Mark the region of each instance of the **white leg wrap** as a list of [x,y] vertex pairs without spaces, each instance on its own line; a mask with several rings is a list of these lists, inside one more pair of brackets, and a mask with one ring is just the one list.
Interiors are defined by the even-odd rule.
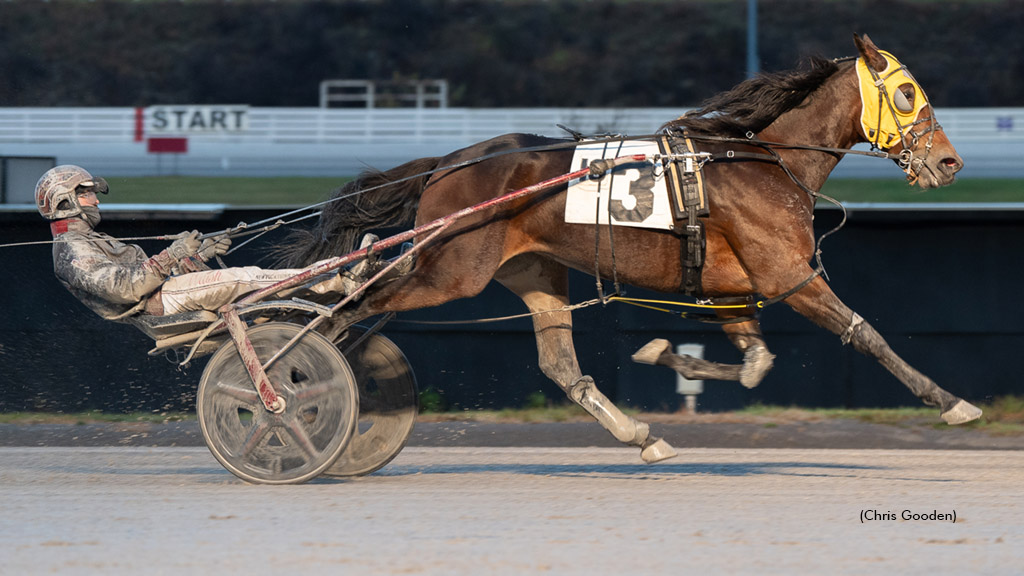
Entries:
[[744,358],[744,363],[740,371],[740,383],[747,388],[753,388],[757,386],[772,367],[775,356],[768,351],[764,346],[759,345],[755,345],[747,349]]
[[595,387],[592,377],[583,376],[570,386],[567,392],[570,398],[588,412],[620,442],[642,448],[641,457],[645,462],[652,463],[676,456],[675,450],[663,439],[651,437],[648,423],[638,421],[624,414]]
[[596,388],[593,379],[589,376],[583,376],[568,389],[569,397],[594,417],[621,442],[642,447],[649,436],[649,426],[645,423],[639,422],[624,414]]
[[671,348],[671,344],[668,340],[662,339],[654,339],[645,345],[630,357],[634,362],[652,365],[656,365],[662,353]]

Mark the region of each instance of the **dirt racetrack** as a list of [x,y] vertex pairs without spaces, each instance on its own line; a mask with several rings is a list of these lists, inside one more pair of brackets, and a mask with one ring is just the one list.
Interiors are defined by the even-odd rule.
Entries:
[[229,475],[203,447],[65,446],[0,448],[0,494],[6,506],[0,518],[0,549],[5,573],[197,574],[201,573],[462,574],[865,574],[1019,574],[1024,562],[1024,499],[1020,487],[1024,472],[1024,450],[911,450],[772,448],[684,448],[677,459],[645,466],[632,448],[435,446],[422,437],[378,474],[354,480],[318,480],[302,486],[250,486]]

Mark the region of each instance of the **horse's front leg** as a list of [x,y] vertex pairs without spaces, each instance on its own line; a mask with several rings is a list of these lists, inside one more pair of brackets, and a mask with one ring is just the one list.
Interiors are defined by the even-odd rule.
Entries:
[[696,380],[717,380],[738,381],[747,388],[753,388],[757,386],[772,367],[775,356],[769,352],[760,331],[757,319],[751,319],[746,321],[727,324],[723,324],[723,329],[737,348],[744,353],[744,363],[739,365],[717,363],[686,355],[675,354],[672,345],[667,339],[654,339],[633,354],[632,360],[639,363],[665,366],[673,369],[687,379]]
[[839,300],[823,279],[819,277],[803,289],[785,300],[795,310],[820,326],[840,336],[842,344],[852,344],[856,350],[877,360],[927,405],[940,407],[942,419],[951,424],[962,424],[981,417],[980,409],[942,389],[930,379],[912,367],[894,353],[881,335],[868,323]]
[[645,462],[652,463],[673,457],[677,453],[667,442],[652,435],[648,424],[637,420],[623,413],[599,390],[590,376],[583,375],[579,367],[572,339],[572,321],[570,312],[560,309],[567,305],[567,270],[563,265],[532,255],[521,255],[503,266],[494,278],[518,295],[532,312],[544,312],[533,317],[540,369],[565,392],[569,398],[590,414],[620,442],[641,448],[641,457]]

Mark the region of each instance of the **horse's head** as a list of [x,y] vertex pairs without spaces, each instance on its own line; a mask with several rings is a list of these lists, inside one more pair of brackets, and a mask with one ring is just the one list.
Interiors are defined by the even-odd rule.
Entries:
[[963,166],[963,161],[935,119],[934,111],[923,90],[906,68],[892,55],[877,48],[867,35],[855,36],[854,40],[860,54],[856,63],[862,106],[860,122],[864,137],[875,147],[900,156],[898,162],[907,174],[908,181],[923,188],[935,188],[953,183],[956,174]]

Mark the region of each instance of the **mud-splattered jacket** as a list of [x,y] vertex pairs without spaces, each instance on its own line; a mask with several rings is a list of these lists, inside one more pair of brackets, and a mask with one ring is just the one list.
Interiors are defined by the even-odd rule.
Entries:
[[142,311],[148,299],[171,274],[179,271],[194,271],[208,268],[197,259],[189,258],[187,262],[180,262],[165,250],[150,258],[139,246],[123,243],[106,234],[96,232],[82,219],[66,219],[50,223],[55,242],[53,246],[54,272],[61,283],[83,303],[103,318],[110,320],[122,320]]

